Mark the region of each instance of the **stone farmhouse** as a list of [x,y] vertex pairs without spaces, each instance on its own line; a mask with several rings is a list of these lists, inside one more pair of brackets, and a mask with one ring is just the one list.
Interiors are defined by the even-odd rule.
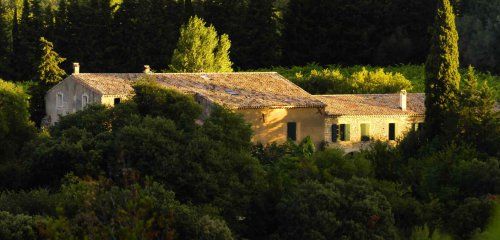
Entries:
[[46,120],[47,124],[55,124],[60,117],[84,109],[87,105],[96,103],[113,106],[133,96],[132,84],[136,81],[147,78],[155,81],[164,87],[194,96],[195,100],[202,105],[204,110],[203,117],[209,116],[213,104],[220,105],[242,115],[251,126],[254,132],[253,142],[265,144],[290,140],[298,142],[309,135],[316,145],[326,144],[343,148],[348,152],[356,151],[365,146],[372,140],[395,141],[411,129],[417,129],[424,119],[424,94],[403,92],[396,94],[313,95],[310,94],[276,72],[199,73],[151,73],[147,65],[143,73],[80,73],[79,65],[74,63],[74,73],[48,91],[45,98],[47,115]]

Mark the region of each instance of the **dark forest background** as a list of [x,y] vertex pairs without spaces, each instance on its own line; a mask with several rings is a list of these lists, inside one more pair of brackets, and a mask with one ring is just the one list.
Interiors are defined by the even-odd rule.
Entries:
[[[420,64],[424,62],[429,48],[429,28],[433,21],[435,0],[408,1],[402,0],[206,0],[125,0],[121,1],[103,0],[28,0],[7,1],[1,2],[0,43],[0,78],[21,81],[32,80],[38,60],[37,53],[39,37],[43,37],[54,43],[55,51],[68,60],[63,64],[68,73],[72,62],[79,61],[87,72],[134,72],[142,70],[144,63],[158,70],[167,69],[179,35],[179,28],[191,15],[197,15],[214,25],[219,32],[228,34],[232,42],[231,57],[236,69],[243,70],[281,66],[298,66],[314,62],[321,65],[334,64],[348,66],[356,64],[382,66],[402,64]],[[500,73],[500,50],[496,47],[500,41],[500,0],[460,0],[454,2],[460,36],[461,62],[463,66],[473,65],[480,70]]]

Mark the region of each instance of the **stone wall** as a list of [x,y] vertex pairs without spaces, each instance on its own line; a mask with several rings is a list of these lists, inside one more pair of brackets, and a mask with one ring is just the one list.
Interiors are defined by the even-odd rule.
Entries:
[[297,142],[299,142],[309,135],[318,147],[324,140],[324,116],[321,108],[289,108],[271,109],[267,108],[265,109],[248,109],[238,110],[235,112],[242,114],[245,120],[250,123],[254,132],[253,142],[258,143],[266,144],[274,142],[282,143],[287,141],[287,123],[292,122],[297,123]]
[[[348,116],[328,117],[325,119],[324,134],[324,138],[329,147],[339,147],[344,149],[347,153],[360,150],[370,145],[371,141],[376,140],[388,141],[389,143],[393,144],[397,141],[389,141],[389,123],[395,123],[395,132],[396,140],[401,139],[407,132],[411,130],[413,123],[421,123],[425,120],[423,116],[409,116],[401,115],[399,116]],[[332,124],[350,124],[350,141],[342,141],[332,142]],[[370,124],[370,136],[372,140],[367,142],[361,141],[361,124]]]
[[[94,103],[101,103],[102,95],[78,83],[74,79],[68,78],[58,84],[48,91],[45,97],[46,118],[47,118],[49,124],[53,124],[58,121],[60,116],[64,116],[68,114],[74,113],[77,111],[82,110],[82,96],[84,95],[88,97],[89,104]],[[57,106],[57,100],[58,94],[62,94],[63,98],[62,105]]]

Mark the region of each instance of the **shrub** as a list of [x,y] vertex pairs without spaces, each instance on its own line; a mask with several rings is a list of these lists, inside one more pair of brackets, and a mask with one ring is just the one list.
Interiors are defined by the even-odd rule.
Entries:
[[59,200],[58,195],[51,195],[48,190],[44,189],[38,189],[40,190],[24,191],[15,192],[11,191],[1,192],[0,195],[0,211],[6,211],[13,214],[42,215],[56,215],[55,209]]
[[5,240],[17,240],[21,239],[26,240],[34,240],[38,239],[37,236],[37,231],[35,219],[33,217],[25,215],[14,215],[7,212],[1,211],[0,214],[0,239]]
[[297,84],[298,84],[308,91],[315,94],[336,94],[359,93],[394,93],[403,89],[410,90],[412,87],[411,82],[406,79],[402,74],[386,72],[381,68],[375,69],[371,71],[364,68],[349,75],[346,75],[336,68],[329,68],[320,70],[313,69],[309,74],[305,76],[300,73],[296,74]]
[[283,197],[277,208],[278,213],[279,225],[276,237],[283,239],[396,239],[397,236],[390,205],[380,192],[375,191],[368,180],[355,178],[346,181],[338,179],[324,185],[313,181],[306,181],[287,193]]
[[0,158],[0,162],[14,159],[19,153],[24,144],[32,138],[35,134],[34,124],[29,119],[30,115],[28,110],[29,106],[28,101],[29,97],[25,92],[23,88],[14,84],[0,80]]

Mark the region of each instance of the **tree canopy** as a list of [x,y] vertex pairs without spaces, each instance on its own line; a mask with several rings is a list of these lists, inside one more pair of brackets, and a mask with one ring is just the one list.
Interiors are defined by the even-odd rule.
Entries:
[[189,19],[189,22],[181,27],[179,40],[173,54],[170,69],[176,72],[232,72],[232,63],[229,58],[229,51],[231,44],[228,35],[223,34],[219,37],[213,25],[206,26],[206,22],[200,18],[194,16]]

